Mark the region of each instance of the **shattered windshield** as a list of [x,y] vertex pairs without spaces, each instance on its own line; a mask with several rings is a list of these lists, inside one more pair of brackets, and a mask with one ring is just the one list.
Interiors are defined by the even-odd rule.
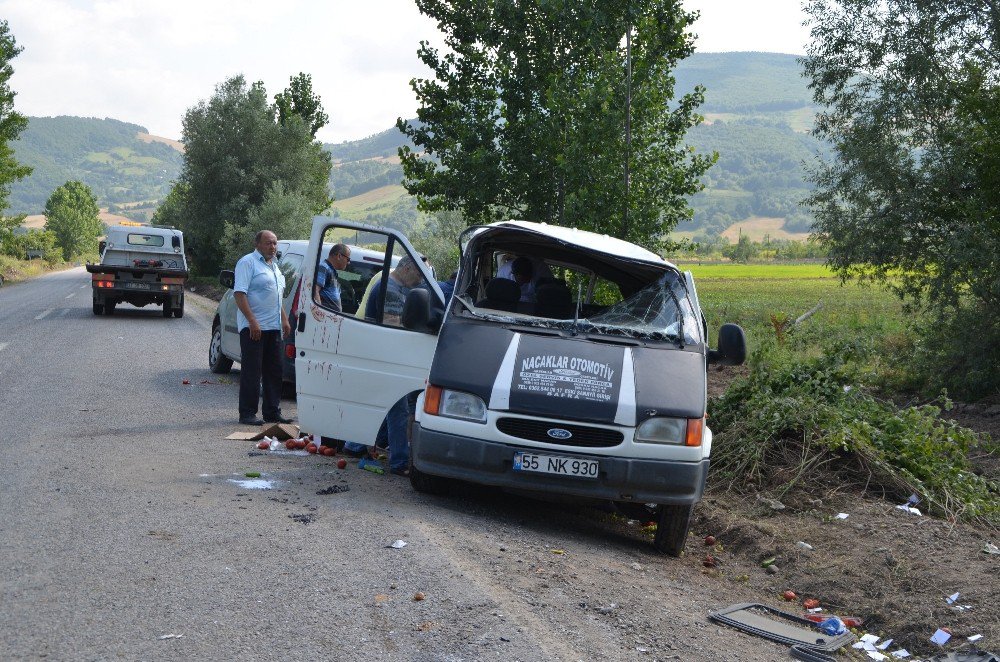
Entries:
[[[578,275],[564,272],[564,279],[542,277],[528,296],[517,297],[518,289],[509,283],[497,283],[503,276],[490,280],[481,299],[474,301],[468,296],[460,297],[468,310],[478,317],[499,322],[601,335],[640,339],[672,341],[682,345],[698,344],[702,341],[701,326],[682,275],[673,271],[668,271],[629,296],[623,298],[619,289],[614,287],[614,294],[596,301],[592,287],[587,292]],[[520,292],[530,291],[522,284]],[[505,298],[515,297],[509,304]]]

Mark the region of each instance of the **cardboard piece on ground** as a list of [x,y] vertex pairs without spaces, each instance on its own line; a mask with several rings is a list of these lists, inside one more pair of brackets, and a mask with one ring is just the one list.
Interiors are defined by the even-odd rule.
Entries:
[[299,426],[292,424],[288,424],[274,423],[258,432],[250,432],[240,431],[234,432],[227,436],[226,439],[234,440],[253,441],[262,440],[266,435],[275,438],[281,441],[298,438],[299,434]]

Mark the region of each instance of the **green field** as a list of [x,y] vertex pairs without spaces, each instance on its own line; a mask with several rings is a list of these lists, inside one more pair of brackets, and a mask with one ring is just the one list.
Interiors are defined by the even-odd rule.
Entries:
[[826,337],[839,336],[872,337],[881,338],[903,331],[906,322],[899,299],[880,288],[864,286],[851,282],[842,285],[839,278],[823,264],[749,265],[709,264],[704,265],[680,263],[679,267],[694,274],[699,298],[713,336],[720,325],[727,322],[739,323],[746,331],[751,348],[776,339],[771,317],[795,319],[821,302],[824,306],[800,326],[795,333],[812,337],[818,342]]

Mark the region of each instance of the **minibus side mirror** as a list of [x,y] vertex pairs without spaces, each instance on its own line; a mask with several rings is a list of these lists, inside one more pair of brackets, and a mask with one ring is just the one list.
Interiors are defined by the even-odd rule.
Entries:
[[747,353],[747,346],[745,334],[742,328],[735,324],[724,324],[719,328],[718,347],[717,351],[709,349],[707,357],[708,363],[729,366],[736,366],[741,365],[745,362]]
[[234,271],[230,270],[221,270],[219,276],[219,281],[222,286],[228,289],[233,289],[235,282],[235,276]]
[[435,333],[439,330],[441,322],[441,315],[432,309],[431,302],[431,293],[424,288],[415,288],[408,293],[402,310],[401,321],[404,328],[425,333]]

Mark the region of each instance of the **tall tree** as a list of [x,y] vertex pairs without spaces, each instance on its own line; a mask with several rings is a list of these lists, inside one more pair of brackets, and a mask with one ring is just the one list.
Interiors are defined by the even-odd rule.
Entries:
[[320,97],[313,92],[311,75],[301,72],[297,76],[290,77],[289,86],[282,92],[275,96],[275,106],[277,110],[279,122],[284,124],[294,116],[299,116],[309,129],[311,135],[315,137],[317,131],[328,123],[329,118],[323,108]]
[[934,3],[921,0],[812,0],[806,5],[811,22],[811,41],[804,64],[816,101],[826,107],[817,117],[815,134],[833,143],[836,159],[818,165],[811,174],[817,186],[809,201],[815,211],[817,231],[830,248],[830,263],[843,275],[880,280],[914,302],[931,302],[941,309],[958,305],[966,293],[987,310],[1000,310],[1000,75],[1000,7],[995,0],[948,0]]
[[89,187],[78,181],[68,181],[53,192],[46,202],[44,213],[46,218],[45,229],[52,232],[65,260],[96,250],[98,238],[103,230],[103,225],[99,218],[99,210],[96,199]]
[[10,191],[10,184],[29,175],[32,169],[17,163],[9,143],[17,139],[20,134],[27,126],[27,118],[14,110],[14,98],[16,94],[8,86],[14,70],[10,63],[23,49],[17,45],[15,38],[10,32],[7,20],[0,20],[0,215],[8,206],[8,199]]
[[[437,21],[445,36],[447,54],[422,41],[417,56],[434,71],[434,79],[416,79],[410,82],[421,104],[416,124],[397,120],[397,126],[423,152],[400,148],[407,190],[418,197],[422,210],[460,210],[470,222],[486,222],[514,217],[580,227],[655,246],[681,220],[691,215],[686,198],[701,189],[699,178],[715,160],[715,155],[696,155],[682,144],[685,131],[702,120],[695,110],[704,98],[701,87],[675,99],[673,67],[694,50],[688,28],[697,16],[682,9],[678,0],[614,0],[581,3],[575,0],[417,0],[420,11]],[[631,102],[626,46],[631,41]],[[624,185],[627,166],[632,185]]]
[[218,85],[213,96],[189,109],[183,120],[184,163],[180,180],[157,215],[157,220],[178,226],[187,235],[194,267],[201,273],[211,273],[218,270],[232,249],[224,244],[224,239],[243,236],[238,231],[225,231],[227,223],[236,229],[247,225],[253,212],[267,201],[271,208],[282,207],[275,195],[289,196],[294,199],[284,208],[300,209],[306,218],[329,207],[328,182],[332,162],[304,121],[278,121],[276,106],[269,105],[263,83],[247,84],[243,76],[235,76]]

